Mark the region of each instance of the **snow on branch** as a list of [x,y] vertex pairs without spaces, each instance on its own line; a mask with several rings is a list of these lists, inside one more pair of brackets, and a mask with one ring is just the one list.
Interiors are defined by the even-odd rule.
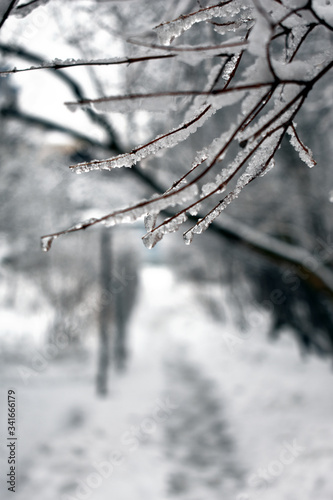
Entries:
[[193,198],[197,193],[198,188],[194,183],[189,186],[185,185],[177,190],[170,190],[162,195],[158,196],[154,196],[149,200],[143,200],[135,205],[118,210],[99,218],[91,218],[88,220],[79,223],[63,231],[48,235],[42,237],[42,249],[47,252],[51,247],[53,241],[63,234],[79,231],[100,223],[108,227],[110,227],[120,223],[129,223],[134,222],[149,212],[151,214],[160,212],[166,208],[181,204]]
[[298,154],[302,161],[303,161],[311,168],[316,165],[316,161],[313,159],[313,155],[311,150],[302,142],[297,133],[295,124],[293,123],[288,127],[287,131],[290,136],[290,142]]
[[137,147],[129,153],[122,154],[112,158],[104,160],[94,160],[89,162],[85,162],[69,166],[77,173],[86,172],[92,170],[110,170],[117,167],[129,167],[141,160],[151,155],[155,154],[160,150],[174,147],[180,142],[186,140],[189,135],[197,130],[215,111],[212,105],[208,105],[190,120],[182,124],[178,127],[165,134],[159,136],[144,145]]
[[165,45],[168,45],[190,28],[195,24],[210,20],[214,18],[221,18],[229,16],[232,17],[236,16],[242,9],[247,9],[247,2],[245,1],[227,0],[216,5],[200,9],[187,15],[183,15],[174,20],[163,23],[154,28],[158,36],[161,43]]
[[138,57],[113,58],[92,60],[78,59],[68,59],[66,60],[56,59],[50,62],[46,62],[38,66],[31,66],[27,68],[13,68],[8,70],[0,71],[0,76],[6,76],[10,74],[31,71],[52,69],[56,70],[68,68],[87,66],[101,66],[124,65],[129,65],[135,63],[141,63],[145,61],[151,61],[175,57],[176,54],[164,54],[154,54]]
[[[174,65],[191,64],[206,83],[191,90],[186,81],[167,91],[156,88],[149,92],[136,92],[66,103],[71,110],[91,107],[100,112],[131,112],[144,109],[151,111],[169,109],[185,114],[180,124],[127,153],[119,154],[115,157],[72,165],[70,169],[79,172],[101,169],[111,170],[115,167],[130,167],[148,156],[182,143],[192,134],[200,134],[217,112],[222,113],[226,107],[233,107],[233,118],[214,122],[215,137],[210,143],[196,152],[169,189],[160,195],[97,219],[90,220],[42,238],[43,249],[48,251],[54,239],[63,234],[83,229],[99,223],[110,225],[133,221],[145,215],[147,232],[143,239],[145,245],[151,248],[166,234],[177,230],[195,216],[197,221],[183,232],[185,243],[190,243],[195,235],[207,229],[249,183],[268,172],[274,165],[274,157],[286,133],[290,136],[290,142],[304,162],[311,167],[316,164],[311,151],[301,140],[295,126],[295,119],[312,89],[333,67],[332,49],[321,50],[321,43],[313,43],[313,35],[329,40],[333,29],[331,16],[321,0],[300,1],[296,0],[226,0],[165,22],[154,28],[161,44],[147,43],[147,37],[133,42],[148,47],[148,52],[135,58],[98,61],[57,61],[48,66],[54,69],[87,64],[120,64],[165,58],[166,71],[171,57]],[[196,24],[196,45],[172,45],[181,36]],[[181,208],[158,223],[157,218],[165,209],[177,205]],[[210,31],[213,43],[206,44],[207,27]],[[198,30],[205,26],[201,44]],[[217,36],[221,38],[221,43],[216,43]]]

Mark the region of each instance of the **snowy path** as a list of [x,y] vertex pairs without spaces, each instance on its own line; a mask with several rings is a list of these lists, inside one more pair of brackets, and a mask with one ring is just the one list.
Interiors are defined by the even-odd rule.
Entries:
[[[104,401],[96,397],[94,388],[95,358],[51,362],[43,372],[24,384],[13,361],[0,367],[0,397],[3,402],[8,387],[14,387],[18,390],[19,480],[16,500],[107,500],[173,500],[258,500],[299,500],[332,500],[333,434],[331,419],[333,413],[332,374],[327,364],[315,358],[302,362],[292,337],[286,336],[274,344],[268,344],[265,331],[254,331],[246,339],[239,340],[237,327],[229,319],[222,325],[209,316],[192,285],[176,283],[169,272],[162,268],[144,269],[140,297],[131,325],[131,358],[128,372],[122,377],[111,376],[111,393]],[[212,296],[227,309],[225,298],[210,287]],[[13,498],[1,485],[1,499]],[[0,456],[0,471],[6,471],[5,456]],[[295,440],[297,444],[293,457],[288,450]],[[4,442],[3,425],[0,430],[0,439]],[[266,479],[260,477],[262,469]]]
[[169,378],[176,391],[179,408],[166,423],[165,434],[165,446],[168,459],[170,463],[170,471],[168,479],[168,490],[171,497],[195,500],[230,498],[235,498],[236,493],[242,486],[242,472],[236,455],[233,437],[230,432],[224,416],[223,402],[218,396],[213,382],[204,375],[199,367],[185,359],[180,357],[168,364]]

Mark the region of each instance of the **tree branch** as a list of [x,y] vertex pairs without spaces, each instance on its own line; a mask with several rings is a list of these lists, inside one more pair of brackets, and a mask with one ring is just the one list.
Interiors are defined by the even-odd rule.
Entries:
[[3,12],[2,17],[0,21],[0,30],[8,18],[11,12],[14,9],[16,2],[17,4],[17,0],[10,0],[8,3],[7,9],[5,6],[5,11]]
[[[299,247],[282,242],[276,238],[269,236],[258,231],[225,214],[218,221],[214,221],[210,227],[212,232],[224,238],[267,258],[281,265],[291,264],[296,265],[303,277],[305,272],[309,281],[314,288],[324,291],[333,297],[333,274],[331,270],[305,250]],[[60,125],[48,120],[30,115],[21,111],[10,109],[1,109],[1,115],[5,118],[13,118],[34,126],[40,126],[46,129],[61,132],[79,140],[85,141],[93,146],[106,148],[106,145],[99,142],[72,129]],[[152,191],[161,193],[165,192],[165,188],[154,179],[136,165],[132,167],[132,170],[139,180],[149,187]],[[188,219],[196,223],[201,216],[196,217],[189,215]],[[170,217],[174,215],[170,210],[163,210],[163,214]]]
[[108,148],[108,146],[86,135],[68,127],[66,127],[50,120],[44,119],[44,118],[28,114],[16,108],[0,108],[0,114],[3,118],[14,119],[18,120],[29,125],[38,126],[50,131],[60,132],[70,136],[77,140],[84,141],[95,147],[100,147],[106,149]]
[[279,265],[291,264],[296,266],[295,272],[303,278],[308,280],[312,287],[326,293],[333,299],[333,272],[321,261],[304,249],[300,247],[283,242],[278,239],[260,232],[224,213],[218,222],[213,222],[210,227],[213,232],[222,236],[226,237],[230,240],[252,250],[256,253],[272,260]]
[[[256,253],[272,260],[280,265],[291,264],[295,266],[297,271],[308,279],[311,286],[327,293],[333,298],[333,272],[321,262],[303,249],[283,242],[277,239],[262,233],[224,214],[219,221],[212,222],[210,230],[218,235],[252,250]],[[3,117],[16,119],[35,126],[41,126],[48,130],[53,130],[64,133],[76,139],[84,141],[92,145],[112,150],[119,154],[125,153],[108,122],[103,116],[96,114],[92,109],[85,109],[89,116],[103,128],[110,139],[107,144],[102,144],[86,135],[64,126],[43,118],[33,116],[15,109],[5,109],[0,110]],[[208,91],[186,91],[140,95],[124,96],[119,98],[143,98],[152,96],[157,97],[163,95],[192,95],[205,95],[209,96],[216,94],[269,87],[271,96],[271,86],[278,85],[274,82],[261,82]],[[48,69],[68,86],[82,105],[92,102],[86,99],[81,88],[75,81],[56,66],[51,65]],[[20,47],[12,47],[5,44],[0,44],[0,51],[34,62],[40,65],[44,63],[43,58],[31,53]],[[163,195],[167,190],[136,165],[131,168],[138,179],[154,191]],[[304,93],[309,91],[315,82],[332,68],[332,61],[310,82],[295,80],[279,80],[279,84],[295,83],[300,85],[309,86]],[[246,127],[256,116],[257,110],[261,111],[264,104],[262,101],[245,121]],[[72,228],[59,233],[55,233],[49,237],[79,230],[85,227],[84,223],[78,228]],[[196,223],[204,216],[194,216],[188,215],[188,219]],[[164,209],[163,212],[166,216],[173,217],[173,212]],[[100,102],[108,99],[103,98],[96,101]],[[272,124],[268,122],[265,127]]]
[[[102,115],[97,113],[92,109],[87,109],[86,111],[91,120],[101,126],[106,132],[109,139],[109,146],[116,152],[120,151],[119,148],[119,141],[116,136],[115,132],[106,118]],[[0,43],[0,51],[7,54],[42,65],[45,61],[42,57],[19,46],[14,46],[2,43]],[[50,67],[49,69],[53,75],[60,79],[64,84],[68,86],[74,95],[80,100],[84,100],[85,98],[84,93],[80,85],[76,81],[63,71]]]

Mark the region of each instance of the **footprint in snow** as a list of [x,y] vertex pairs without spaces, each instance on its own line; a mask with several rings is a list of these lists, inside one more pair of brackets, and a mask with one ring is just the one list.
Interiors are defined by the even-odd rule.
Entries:
[[238,463],[233,438],[230,433],[224,417],[223,402],[218,395],[213,382],[203,374],[199,366],[194,365],[182,356],[167,365],[167,369],[172,386],[173,395],[179,403],[179,407],[171,414],[165,425],[164,438],[165,451],[170,465],[170,471],[168,481],[168,488],[169,496],[193,500],[212,500],[224,498],[236,498],[237,492],[242,486],[244,473]]

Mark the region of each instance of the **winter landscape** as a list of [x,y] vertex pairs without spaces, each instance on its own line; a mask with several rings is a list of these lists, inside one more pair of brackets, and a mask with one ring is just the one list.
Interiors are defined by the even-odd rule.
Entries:
[[332,129],[333,7],[330,1],[276,0],[177,1],[125,0],[0,0],[0,225],[0,498],[23,500],[222,500],[331,500],[333,496],[333,393],[332,384],[333,320]]

